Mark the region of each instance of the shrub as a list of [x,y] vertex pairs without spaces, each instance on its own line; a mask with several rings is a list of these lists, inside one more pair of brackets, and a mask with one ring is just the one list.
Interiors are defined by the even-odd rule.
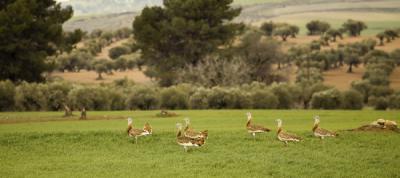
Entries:
[[121,46],[119,46],[117,47],[111,48],[109,51],[109,57],[113,59],[116,59],[121,56],[127,54],[131,52],[129,48]]
[[208,99],[209,107],[213,109],[221,109],[228,108],[233,105],[230,103],[235,103],[234,98],[228,91],[222,88],[218,87],[213,87],[215,88],[212,88],[209,94]]
[[368,99],[370,95],[372,85],[370,84],[369,80],[362,80],[360,81],[353,81],[351,84],[351,88],[357,91],[363,95],[363,99],[364,103],[367,103],[368,101]]
[[400,109],[400,91],[397,92],[389,97],[389,107],[392,109]]
[[288,89],[287,89],[286,85],[282,84],[273,84],[271,88],[271,90],[274,94],[274,95],[278,97],[279,102],[278,107],[278,109],[290,109],[292,105],[293,101],[292,96]]
[[109,100],[111,100],[111,107],[110,105],[111,110],[122,110],[126,109],[125,98],[127,97],[122,93],[123,92],[118,90],[112,89],[108,90],[110,91],[109,96]]
[[228,104],[228,108],[237,109],[253,108],[252,107],[252,101],[249,93],[242,91],[241,90],[237,88],[233,88],[228,91],[232,96],[233,97],[232,102]]
[[188,95],[182,91],[175,87],[168,87],[170,88],[163,89],[161,92],[161,107],[167,109],[187,109],[188,107]]
[[336,89],[328,89],[330,90],[323,91],[313,94],[311,101],[311,104],[312,108],[317,109],[336,109],[340,107],[342,103],[342,96],[340,92]]
[[129,109],[139,109],[144,110],[157,109],[159,106],[160,100],[158,92],[157,93],[154,89],[147,87],[137,87],[139,88],[134,88],[133,90],[128,97],[126,102]]
[[23,111],[33,111],[46,110],[48,105],[47,100],[48,94],[49,94],[48,90],[48,86],[44,84],[28,83],[24,82],[16,88],[16,93],[15,100],[17,109]]
[[111,91],[103,87],[84,87],[80,86],[75,88],[70,92],[68,96],[70,103],[71,107],[74,108],[79,109],[84,107],[88,110],[110,110],[111,106],[112,100],[110,100],[110,95],[109,92]]
[[390,95],[394,92],[393,89],[392,89],[388,86],[371,86],[370,95],[371,96],[377,96],[375,97],[385,96],[385,97]]
[[343,92],[343,108],[346,109],[362,109],[363,107],[363,95],[357,91],[354,90],[351,90]]
[[251,99],[253,102],[253,108],[258,109],[275,109],[278,107],[279,101],[277,97],[270,91],[266,90],[260,90],[253,92],[251,95]]
[[48,105],[48,109],[53,111],[57,111],[63,108],[63,104],[66,104],[68,101],[68,94],[72,88],[72,85],[62,82],[56,82],[54,83],[48,84],[49,93],[48,94],[47,99]]
[[373,106],[375,110],[386,110],[388,107],[389,106],[389,102],[387,98],[385,97],[379,97],[371,96],[369,99],[369,105]]
[[209,108],[208,101],[208,93],[211,91],[203,88],[201,88],[197,90],[190,96],[189,103],[191,109],[207,109]]
[[7,80],[8,81],[0,81],[0,111],[6,111],[13,110],[15,104],[15,100],[14,98],[16,94],[16,90],[14,85],[11,81]]

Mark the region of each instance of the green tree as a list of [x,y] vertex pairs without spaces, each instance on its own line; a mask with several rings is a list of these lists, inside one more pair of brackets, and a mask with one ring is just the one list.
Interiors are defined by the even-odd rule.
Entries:
[[339,37],[341,39],[343,38],[341,30],[337,29],[336,29],[330,28],[332,29],[329,29],[326,33],[328,36],[332,38],[332,42],[336,42],[337,37]]
[[71,18],[73,11],[71,7],[62,8],[60,4],[53,0],[3,0],[0,4],[0,75],[0,79],[9,79],[13,81],[18,81],[22,80],[31,81],[39,81],[43,80],[42,72],[49,70],[49,66],[45,61],[46,57],[55,54],[59,48],[63,45],[63,35],[62,24]]
[[313,20],[306,24],[306,26],[309,32],[308,34],[311,35],[317,35],[322,34],[324,33],[330,29],[330,25],[329,23],[317,20]]
[[292,28],[291,30],[290,26],[283,26],[279,27],[274,30],[274,34],[275,36],[279,36],[281,37],[283,41],[287,41],[287,37],[288,37],[293,34],[292,32]]
[[177,72],[189,64],[194,66],[205,56],[217,50],[220,46],[232,43],[233,37],[239,33],[243,28],[242,24],[227,23],[240,14],[241,9],[231,7],[232,0],[209,0],[205,1],[191,0],[169,0],[164,2],[163,7],[154,6],[144,8],[141,14],[134,19],[133,28],[137,46],[142,52],[142,57],[146,62],[148,67],[147,70],[154,70],[146,73],[158,79],[161,85],[166,86],[174,84]]
[[273,35],[274,27],[275,29],[275,25],[271,20],[270,22],[266,22],[261,25],[260,30],[264,32],[266,36],[271,36]]
[[360,36],[361,32],[362,31],[368,28],[366,24],[365,23],[361,21],[357,21],[355,20],[349,19],[342,25],[343,29],[345,29],[351,37],[352,36]]
[[116,46],[118,47],[111,48],[109,51],[109,57],[112,59],[116,59],[121,56],[127,54],[131,52],[132,51],[128,48],[123,46]]
[[387,36],[388,35],[383,32],[379,33],[375,36],[379,39],[380,43],[379,45],[383,46],[384,44],[384,39],[389,37]]

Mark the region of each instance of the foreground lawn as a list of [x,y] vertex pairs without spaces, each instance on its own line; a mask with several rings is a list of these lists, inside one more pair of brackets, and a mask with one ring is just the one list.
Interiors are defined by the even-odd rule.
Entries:
[[[341,131],[338,138],[320,140],[311,136],[312,116],[316,114],[321,115],[321,127],[332,130],[341,130],[358,127],[380,117],[400,122],[400,111],[379,112],[375,111],[299,111],[259,110],[253,111],[254,122],[271,128],[273,132],[257,136],[255,142],[245,130],[246,110],[222,110],[220,111],[175,111],[181,116],[174,118],[155,118],[156,111],[88,112],[89,119],[94,120],[80,121],[75,118],[62,118],[62,113],[51,112],[29,113],[0,113],[0,177],[399,177],[400,154],[399,149],[400,135],[391,133],[362,133]],[[192,125],[196,130],[208,129],[210,135],[205,146],[186,153],[175,142],[175,122],[182,122],[183,117],[191,117]],[[142,127],[145,122],[151,122],[155,133],[151,136],[139,139],[139,145],[125,135],[126,121],[127,116],[133,117],[135,126]],[[300,143],[293,143],[286,147],[276,139],[276,119],[282,118],[284,129],[302,136],[305,140]]]

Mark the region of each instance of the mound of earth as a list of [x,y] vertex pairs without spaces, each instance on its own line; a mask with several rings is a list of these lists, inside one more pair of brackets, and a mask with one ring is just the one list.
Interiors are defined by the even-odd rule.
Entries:
[[400,129],[397,126],[393,125],[386,126],[378,125],[366,125],[362,126],[358,128],[350,130],[351,131],[365,131],[382,132],[393,132],[400,133]]

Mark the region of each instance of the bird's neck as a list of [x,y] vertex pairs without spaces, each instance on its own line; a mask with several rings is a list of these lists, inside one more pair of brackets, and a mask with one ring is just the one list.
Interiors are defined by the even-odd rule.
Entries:
[[181,130],[179,128],[177,135],[177,137],[180,137],[181,135]]
[[279,125],[277,132],[278,135],[282,130],[282,129]]
[[312,131],[315,131],[319,126],[319,124],[317,123],[315,123],[313,128]]
[[132,129],[133,128],[131,124],[128,124],[127,132],[129,135],[129,133]]
[[184,130],[185,131],[189,130],[190,127],[189,124],[186,124],[186,126]]
[[246,124],[247,127],[251,125],[251,118],[249,119],[248,120]]

